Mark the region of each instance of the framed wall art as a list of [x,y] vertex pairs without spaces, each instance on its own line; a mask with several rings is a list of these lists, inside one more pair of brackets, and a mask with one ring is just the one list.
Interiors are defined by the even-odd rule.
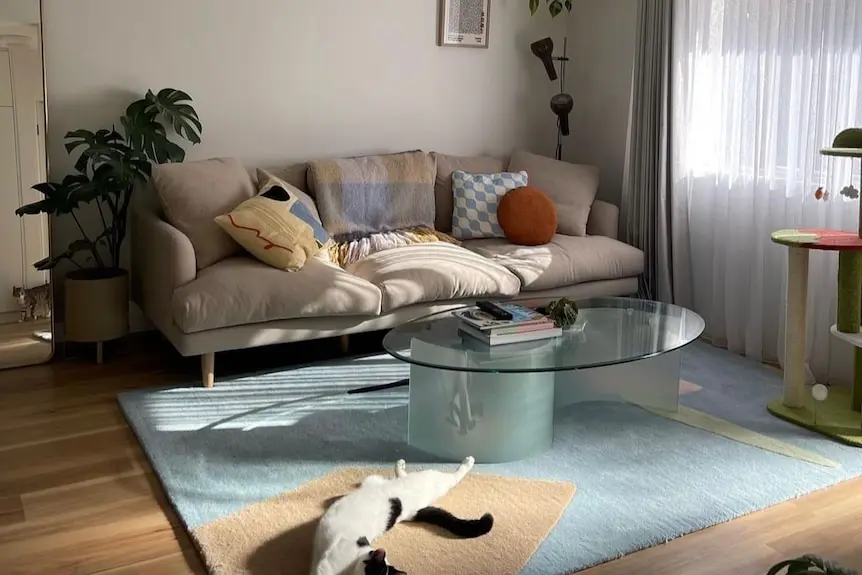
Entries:
[[488,48],[488,39],[490,0],[439,0],[438,42],[438,46]]

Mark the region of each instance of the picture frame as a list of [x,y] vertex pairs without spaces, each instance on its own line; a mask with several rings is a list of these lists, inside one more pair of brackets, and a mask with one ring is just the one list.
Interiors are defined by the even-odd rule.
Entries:
[[490,6],[491,0],[439,0],[437,45],[443,47],[455,47],[488,48],[490,15]]

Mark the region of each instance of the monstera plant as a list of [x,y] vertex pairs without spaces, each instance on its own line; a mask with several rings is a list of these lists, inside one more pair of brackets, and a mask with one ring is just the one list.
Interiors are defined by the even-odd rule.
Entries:
[[[81,129],[68,132],[65,136],[66,153],[77,155],[73,172],[58,181],[48,181],[34,186],[44,197],[40,200],[16,209],[17,215],[44,214],[69,217],[73,220],[79,236],[63,250],[35,263],[37,270],[50,270],[65,260],[76,268],[67,274],[65,284],[66,337],[70,341],[102,342],[122,336],[128,330],[128,274],[120,265],[121,249],[126,238],[128,209],[135,189],[149,180],[153,164],[184,161],[184,148],[171,139],[172,134],[194,145],[201,141],[202,125],[187,93],[175,89],[164,89],[156,93],[148,91],[144,97],[131,103],[120,118],[120,126],[93,131]],[[96,224],[87,228],[81,210],[87,210]]]
[[[545,0],[552,17],[555,17],[561,13],[564,9],[570,13],[572,9],[572,0]],[[541,4],[542,0],[529,0],[529,4],[531,15],[535,15]]]

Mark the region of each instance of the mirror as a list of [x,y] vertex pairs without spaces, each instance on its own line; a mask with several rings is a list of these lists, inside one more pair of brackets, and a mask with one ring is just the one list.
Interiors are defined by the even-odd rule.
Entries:
[[49,272],[39,272],[32,264],[48,256],[50,247],[50,223],[47,215],[20,217],[14,211],[22,205],[40,200],[42,196],[31,187],[47,179],[47,161],[45,139],[46,116],[40,0],[16,0],[12,2],[0,1],[0,247],[0,369],[46,362],[53,356],[52,297]]

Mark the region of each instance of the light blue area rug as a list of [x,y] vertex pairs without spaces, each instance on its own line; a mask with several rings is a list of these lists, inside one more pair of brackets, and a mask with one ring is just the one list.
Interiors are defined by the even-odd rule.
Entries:
[[[615,403],[578,404],[557,413],[554,446],[551,452],[521,462],[477,466],[478,471],[502,475],[574,482],[578,491],[564,515],[521,572],[527,574],[566,574],[714,525],[862,474],[862,451],[836,443],[767,414],[766,404],[781,393],[781,376],[765,366],[699,342],[688,347],[683,356],[683,378],[703,388],[682,397],[682,404],[802,448],[840,464],[838,469],[817,465],[753,447],[660,417],[634,406]],[[191,529],[277,495],[343,466],[381,466],[403,457],[409,464],[434,462],[406,445],[407,388],[360,395],[344,395],[347,389],[406,378],[409,367],[385,355],[330,363],[221,382],[209,391],[199,387],[124,392],[118,399],[181,519]]]

